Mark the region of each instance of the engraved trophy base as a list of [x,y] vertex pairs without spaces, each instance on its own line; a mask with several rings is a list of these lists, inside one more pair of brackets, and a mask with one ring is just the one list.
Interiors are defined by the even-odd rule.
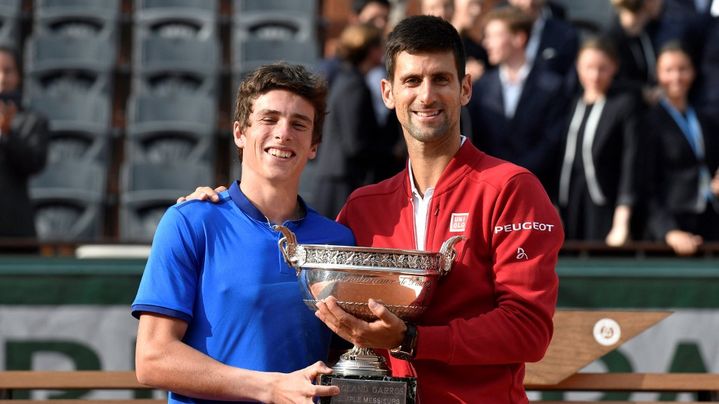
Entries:
[[345,375],[332,374],[328,375],[320,375],[320,385],[337,385],[340,389],[340,394],[333,397],[320,397],[320,404],[343,404],[370,403],[393,404],[416,404],[417,385],[416,378],[411,377],[403,378],[399,377],[368,375]]
[[330,375],[320,375],[320,385],[337,385],[340,389],[340,395],[332,397],[322,397],[319,403],[326,404],[364,403],[399,404],[415,404],[417,383],[415,378],[405,378],[391,377],[383,357],[376,355],[371,349],[356,347],[343,354],[337,364],[333,367],[334,373]]

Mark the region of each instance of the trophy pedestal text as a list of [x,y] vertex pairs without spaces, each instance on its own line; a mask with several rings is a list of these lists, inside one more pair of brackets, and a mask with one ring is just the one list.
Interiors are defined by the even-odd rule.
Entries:
[[331,374],[331,375],[320,375],[320,384],[325,385],[337,385],[341,391],[338,396],[320,398],[320,404],[327,404],[372,403],[379,404],[416,404],[417,384],[415,378],[405,378],[386,376],[377,376],[343,375]]

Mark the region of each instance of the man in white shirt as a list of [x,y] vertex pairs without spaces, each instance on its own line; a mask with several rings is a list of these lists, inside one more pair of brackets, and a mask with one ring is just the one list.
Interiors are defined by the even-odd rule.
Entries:
[[508,0],[510,4],[519,9],[532,19],[532,26],[525,51],[528,63],[533,66],[551,71],[561,76],[565,76],[570,72],[576,58],[579,46],[579,37],[576,29],[570,24],[552,15],[546,0]]
[[525,51],[533,26],[532,18],[513,6],[493,10],[486,15],[483,43],[491,63],[498,67],[485,73],[475,85],[469,107],[473,131],[473,141],[478,147],[491,155],[504,159],[529,169],[538,177],[551,196],[557,174],[561,125],[561,115],[566,102],[563,92],[562,79],[553,73],[531,65],[527,60]]

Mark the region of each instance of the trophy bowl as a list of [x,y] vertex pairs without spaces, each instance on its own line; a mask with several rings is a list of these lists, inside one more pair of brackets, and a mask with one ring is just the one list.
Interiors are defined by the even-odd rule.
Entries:
[[[280,250],[288,264],[296,270],[303,299],[310,310],[317,311],[316,303],[332,295],[342,309],[358,318],[371,322],[376,319],[368,307],[368,299],[373,299],[383,304],[386,308],[405,321],[413,321],[423,313],[429,304],[440,277],[449,272],[456,254],[453,246],[463,237],[459,236],[452,237],[444,242],[439,252],[382,248],[304,244],[298,244],[294,233],[282,226],[273,226],[284,235],[278,242]],[[408,404],[415,404],[417,385],[415,377],[392,377],[383,357],[378,356],[371,348],[356,346],[344,353],[333,367],[333,374],[320,376],[320,383],[340,386],[340,396],[320,399],[321,403],[346,402],[394,402]],[[377,392],[393,391],[392,396],[385,396]]]
[[367,306],[369,298],[375,299],[400,318],[411,321],[415,320],[427,307],[440,277],[449,271],[456,254],[453,245],[463,238],[458,235],[445,241],[439,252],[363,247],[303,244],[298,244],[295,235],[288,229],[282,226],[274,227],[284,235],[278,243],[285,260],[296,270],[305,304],[312,310],[317,310],[316,303],[329,296],[334,296],[342,309],[358,318],[368,321],[376,319]]

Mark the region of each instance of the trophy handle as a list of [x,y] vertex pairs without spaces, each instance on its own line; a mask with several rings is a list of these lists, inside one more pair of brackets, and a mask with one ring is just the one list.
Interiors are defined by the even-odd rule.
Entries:
[[439,271],[441,276],[447,275],[451,269],[454,260],[456,256],[456,250],[454,249],[454,245],[465,238],[462,236],[453,236],[445,241],[442,245],[439,252],[440,258],[440,262]]
[[286,227],[279,225],[274,225],[273,229],[282,233],[283,237],[279,239],[278,246],[286,262],[295,269],[297,276],[299,276],[303,262],[300,256],[304,249],[298,245],[296,237],[294,233]]

